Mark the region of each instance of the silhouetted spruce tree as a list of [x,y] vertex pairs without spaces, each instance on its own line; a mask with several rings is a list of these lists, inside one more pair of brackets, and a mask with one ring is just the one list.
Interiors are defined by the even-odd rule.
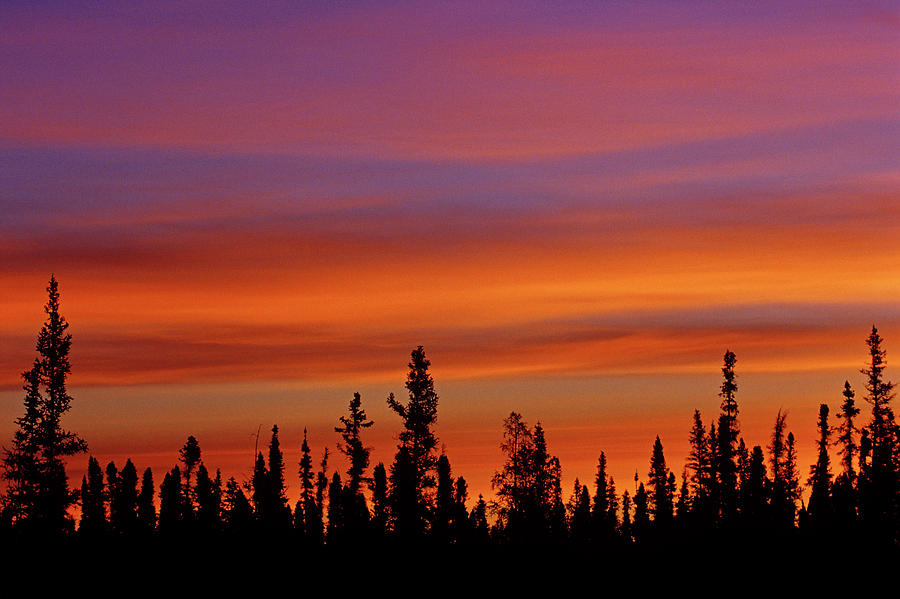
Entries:
[[[501,449],[506,456],[503,468],[494,474],[491,486],[496,490],[498,515],[502,523],[506,538],[513,542],[544,542],[548,536],[564,537],[558,525],[565,520],[565,509],[562,504],[560,483],[561,469],[557,458],[549,454],[546,438],[542,425],[538,423],[531,432],[519,413],[513,412],[504,420],[504,434]],[[558,512],[562,509],[561,522]]]
[[389,486],[390,513],[392,521],[392,530],[397,536],[406,539],[422,534],[424,530],[424,515],[422,505],[417,495],[416,482],[416,469],[411,459],[407,448],[401,447],[396,454],[395,459],[390,469]]
[[130,537],[136,533],[138,524],[137,516],[138,502],[138,478],[136,468],[129,457],[119,474],[115,487],[115,493],[111,503],[115,505],[116,522],[111,522],[112,530],[124,536]]
[[288,504],[284,474],[284,459],[281,451],[277,424],[272,427],[272,435],[268,450],[268,482],[266,486],[266,501],[270,504],[266,512],[269,519],[263,526],[270,532],[287,533],[291,528],[291,511]]
[[739,431],[737,418],[738,408],[735,396],[737,389],[735,369],[736,358],[734,352],[726,351],[722,370],[723,380],[719,395],[722,399],[721,410],[718,427],[718,437],[716,445],[716,469],[718,477],[718,514],[720,518],[727,520],[735,515],[737,507],[737,478],[736,451]]
[[646,539],[650,524],[647,493],[642,482],[641,482],[635,495],[634,500],[635,509],[633,522],[631,525],[632,535],[636,541],[641,541]]
[[371,448],[365,446],[361,440],[361,430],[370,427],[375,423],[367,418],[366,411],[361,408],[361,397],[359,393],[355,393],[348,406],[348,415],[340,417],[341,427],[335,427],[334,431],[341,434],[343,443],[338,445],[338,449],[347,457],[349,464],[347,472],[346,499],[344,507],[345,524],[347,528],[348,534],[358,537],[364,534],[369,524],[370,516],[363,491],[363,483],[367,481],[365,474],[368,467]]
[[702,422],[701,413],[695,409],[693,417],[693,425],[689,436],[690,450],[686,466],[690,472],[691,492],[691,512],[694,525],[707,526],[713,522],[713,499],[715,476],[713,465],[713,444],[715,437],[710,438]]
[[438,395],[435,393],[433,380],[428,370],[430,365],[422,346],[418,346],[411,354],[406,385],[409,395],[409,400],[405,405],[396,400],[391,393],[387,399],[388,406],[402,418],[404,430],[399,434],[399,449],[405,449],[405,458],[409,466],[416,499],[414,506],[407,506],[405,501],[395,501],[397,509],[414,509],[412,515],[394,511],[392,516],[412,526],[410,532],[417,534],[423,532],[430,503],[429,490],[434,487],[435,481],[432,474],[437,462],[435,451],[438,439],[432,430],[437,416]]
[[152,533],[156,527],[156,509],[154,501],[154,486],[151,467],[145,469],[142,477],[140,493],[138,497],[138,506],[137,513],[140,530],[146,534]]
[[633,541],[633,529],[631,513],[632,505],[632,501],[629,493],[627,490],[623,492],[622,499],[622,520],[619,531],[622,538],[627,544]]
[[520,414],[512,411],[504,421],[503,440],[501,444],[501,450],[506,457],[503,468],[492,476],[492,488],[496,493],[498,514],[507,536],[513,541],[520,542],[525,535],[525,513],[534,480],[531,470],[532,455],[534,451],[534,441],[530,430]]
[[219,519],[221,508],[221,500],[222,488],[221,473],[217,470],[216,479],[211,479],[205,465],[201,463],[197,469],[195,491],[197,503],[197,512],[196,517],[198,534],[207,538],[218,533],[220,529],[220,523]]
[[739,440],[738,447],[736,452],[737,462],[738,498],[737,505],[740,512],[744,507],[742,501],[744,494],[744,489],[748,483],[749,478],[750,458],[750,453],[742,436]]
[[649,483],[653,490],[651,494],[653,517],[657,529],[664,529],[670,525],[673,517],[673,499],[669,482],[669,471],[666,465],[662,444],[657,434],[650,459]]
[[449,460],[443,453],[438,459],[437,468],[437,485],[435,499],[435,508],[431,528],[431,535],[438,543],[445,544],[450,543],[450,527],[455,505],[452,473]]
[[884,372],[886,365],[886,354],[882,346],[883,340],[874,325],[866,341],[869,352],[869,365],[860,372],[866,376],[866,392],[865,399],[872,407],[872,419],[867,428],[869,441],[871,445],[871,460],[865,480],[861,482],[862,517],[871,532],[893,540],[897,526],[897,430],[891,403],[894,396],[894,383],[884,380]]
[[829,409],[827,404],[821,404],[819,410],[818,426],[819,436],[817,443],[817,462],[810,467],[810,474],[807,483],[811,490],[807,512],[810,523],[820,528],[829,527],[832,521],[833,513],[831,502],[831,484],[832,474],[830,468],[830,458],[828,452],[831,430],[828,424]]
[[72,337],[67,331],[69,324],[59,312],[59,293],[57,280],[52,275],[47,288],[48,300],[44,308],[47,318],[39,333],[36,346],[38,354],[31,369],[23,374],[25,395],[25,414],[16,420],[17,427],[11,447],[4,450],[3,477],[7,482],[7,489],[2,502],[4,519],[20,530],[44,534],[56,534],[74,531],[74,522],[67,510],[78,500],[78,491],[69,489],[64,458],[87,451],[87,443],[74,433],[63,429],[61,419],[71,406],[72,398],[67,392],[66,380],[71,370],[69,355]]
[[328,488],[327,470],[328,464],[329,452],[326,446],[323,452],[323,456],[320,465],[320,469],[317,474],[316,483],[316,508],[313,513],[308,527],[309,537],[310,541],[315,544],[320,544],[324,542],[325,526],[324,520],[325,514],[325,504],[326,492]]
[[784,521],[784,514],[788,511],[787,504],[786,462],[787,458],[785,432],[785,424],[786,414],[780,410],[777,414],[769,448],[772,479],[771,503],[773,520]]
[[588,487],[584,484],[583,486],[576,477],[572,495],[569,500],[568,510],[570,517],[569,531],[572,542],[581,545],[588,543],[591,539],[591,512],[590,495]]
[[842,472],[836,477],[833,487],[832,497],[836,517],[844,528],[852,526],[857,516],[857,494],[856,490],[857,474],[853,459],[858,455],[858,447],[856,443],[856,436],[859,432],[855,425],[854,420],[861,410],[855,405],[855,394],[849,382],[845,381],[844,388],[842,394],[844,398],[840,410],[837,415],[839,424],[836,430],[837,436],[836,442],[840,445],[841,462]]
[[529,457],[530,477],[533,481],[525,508],[525,516],[527,523],[527,535],[534,540],[542,542],[552,531],[552,512],[556,504],[561,502],[561,469],[558,458],[549,454],[546,438],[542,425],[539,421],[535,426],[532,434],[533,448]]
[[300,490],[300,496],[295,514],[295,530],[302,532],[303,536],[317,543],[321,533],[316,534],[317,527],[321,532],[321,515],[317,514],[318,508],[316,501],[316,475],[314,471],[310,448],[308,442],[308,431],[304,427],[304,437],[301,447],[301,458],[299,464]]
[[687,518],[690,511],[690,505],[691,501],[690,494],[690,489],[688,484],[687,469],[682,469],[681,484],[678,493],[678,498],[675,504],[675,517],[678,522],[682,522]]
[[105,498],[107,505],[107,509],[109,516],[109,531],[117,535],[121,533],[120,524],[121,519],[118,512],[119,506],[117,499],[119,492],[119,477],[118,470],[113,461],[110,461],[106,468],[106,491]]
[[91,455],[89,458],[87,476],[83,478],[81,496],[82,509],[79,527],[79,533],[86,537],[95,538],[101,535],[106,527],[105,491],[104,486],[103,473],[98,461]]
[[611,529],[609,533],[611,538],[615,538],[618,527],[618,509],[619,505],[614,480],[610,475],[607,490],[607,524]]
[[370,449],[364,445],[361,439],[361,430],[370,427],[375,423],[368,419],[365,410],[361,408],[361,396],[357,391],[349,404],[347,416],[340,417],[341,427],[335,427],[334,431],[340,433],[344,443],[337,447],[346,456],[349,462],[347,473],[347,485],[353,494],[360,492],[365,481],[365,472],[369,464]]
[[179,459],[184,466],[182,473],[183,483],[182,500],[183,518],[185,522],[191,522],[194,518],[195,494],[192,482],[193,472],[202,461],[200,445],[194,435],[190,435],[181,449],[179,453]]
[[484,545],[488,544],[490,540],[489,527],[487,520],[487,505],[482,495],[479,495],[479,498],[470,514],[470,525],[473,536],[472,543],[478,545]]
[[568,525],[566,519],[566,508],[562,498],[561,473],[561,466],[558,458],[554,455],[548,462],[548,471],[551,472],[551,487],[550,506],[548,520],[550,541],[556,544],[564,544],[568,538]]
[[387,474],[383,463],[378,463],[373,470],[373,477],[370,484],[370,488],[372,495],[372,514],[371,525],[374,537],[377,539],[383,538],[387,531],[387,525],[389,517],[388,510],[389,506],[388,501],[388,495]]
[[784,431],[786,416],[780,409],[777,415],[770,448],[770,459],[772,471],[772,493],[771,502],[774,524],[780,528],[793,528],[795,524],[797,506],[796,504],[800,496],[799,475],[796,462],[796,452],[794,436],[789,431],[785,437]]
[[674,519],[674,515],[675,499],[677,489],[676,478],[673,472],[669,471],[667,479],[667,483],[666,488],[667,494],[671,508],[671,514],[670,521]]
[[594,541],[600,543],[608,543],[612,536],[615,526],[614,522],[609,521],[609,486],[607,472],[607,462],[605,454],[602,450],[598,462],[595,478],[595,490],[591,512]]
[[181,533],[183,520],[183,494],[181,484],[181,471],[176,465],[171,471],[166,474],[160,488],[159,530],[161,534],[169,535]]
[[39,455],[41,404],[43,400],[40,389],[40,371],[37,359],[33,368],[22,375],[26,382],[23,388],[26,392],[25,401],[25,414],[16,420],[18,429],[14,434],[12,448],[4,448],[3,477],[7,482],[7,489],[2,498],[2,520],[7,525],[16,527],[22,530],[27,528],[38,529],[40,525],[37,514],[39,487],[42,476]]
[[721,502],[721,487],[719,473],[718,469],[720,464],[719,455],[719,437],[715,422],[710,424],[707,437],[709,441],[710,471],[711,475],[710,486],[710,500],[709,519],[707,525],[716,525],[719,520],[719,510]]
[[225,484],[222,497],[222,504],[223,524],[226,532],[233,536],[242,536],[249,532],[252,519],[252,509],[249,501],[237,481],[232,476]]
[[466,505],[468,498],[468,486],[464,477],[460,476],[455,480],[453,502],[450,520],[450,542],[463,544],[470,543],[472,539],[472,533],[469,524],[468,513]]
[[345,532],[345,528],[343,488],[341,478],[338,472],[334,472],[328,488],[328,520],[326,536],[328,544],[337,544],[344,541]]
[[749,475],[747,483],[743,490],[742,505],[743,505],[742,518],[747,527],[766,527],[768,518],[767,513],[768,500],[767,491],[769,484],[766,474],[765,460],[761,446],[757,445],[752,448],[749,463]]
[[259,529],[264,530],[269,530],[272,523],[275,518],[274,514],[271,514],[272,506],[270,485],[271,481],[262,452],[258,452],[251,481],[252,492],[251,496],[254,512],[254,518]]
[[788,512],[785,517],[785,522],[792,528],[795,523],[795,517],[797,509],[797,503],[801,497],[801,489],[799,479],[799,469],[797,463],[797,457],[795,439],[792,432],[788,432],[786,446],[786,455],[784,475],[787,504],[787,508]]

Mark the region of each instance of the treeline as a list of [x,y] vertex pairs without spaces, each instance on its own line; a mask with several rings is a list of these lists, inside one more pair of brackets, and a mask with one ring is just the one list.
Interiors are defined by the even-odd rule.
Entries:
[[[438,403],[428,360],[421,345],[410,354],[406,402],[389,395],[387,402],[402,424],[393,463],[370,466],[370,449],[363,438],[371,424],[357,392],[336,424],[343,467],[328,469],[333,458],[326,449],[314,456],[305,430],[297,469],[299,497],[294,506],[288,503],[285,460],[275,425],[266,451],[257,454],[251,478],[243,483],[207,469],[197,439],[190,435],[179,453],[177,464],[156,483],[149,467],[141,474],[129,458],[120,470],[112,461],[104,467],[91,455],[80,489],[69,489],[64,459],[87,451],[86,442],[62,427],[61,419],[72,401],[66,390],[71,341],[66,320],[59,313],[58,283],[51,277],[46,322],[38,336],[36,361],[24,375],[25,407],[11,445],[3,452],[3,478],[8,482],[0,514],[0,534],[9,537],[64,535],[88,540],[165,538],[209,540],[264,537],[306,548],[419,540],[441,545],[479,546],[544,544],[606,548],[652,547],[717,538],[750,541],[774,538],[820,540],[861,537],[897,544],[900,507],[900,433],[892,412],[893,384],[885,379],[883,341],[874,325],[869,336],[864,401],[872,408],[865,424],[849,381],[844,384],[834,426],[828,405],[822,403],[818,414],[817,459],[804,477],[797,462],[796,441],[779,411],[767,444],[750,446],[739,433],[735,353],[725,351],[718,416],[707,426],[695,410],[689,436],[691,450],[679,478],[667,465],[661,440],[655,439],[645,480],[636,471],[632,489],[619,493],[601,451],[593,482],[576,481],[570,494],[563,495],[560,460],[551,454],[542,424],[531,426],[515,411],[503,422],[503,463],[492,479],[494,498],[470,500],[464,477],[454,477],[448,457],[437,451],[438,440],[434,432]],[[804,484],[809,491],[808,505],[800,497]],[[70,512],[81,507],[77,524]],[[839,459],[832,469],[831,452]]]

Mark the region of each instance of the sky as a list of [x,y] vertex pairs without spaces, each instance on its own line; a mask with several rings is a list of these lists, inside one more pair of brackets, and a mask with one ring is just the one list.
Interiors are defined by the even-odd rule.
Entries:
[[[502,421],[513,409],[546,429],[550,451],[561,457],[567,494],[575,477],[592,481],[599,452],[605,452],[620,491],[632,488],[635,469],[645,479],[653,440],[659,434],[671,469],[681,474],[694,408],[710,423],[718,414],[723,353],[736,352],[740,428],[749,445],[766,445],[779,408],[798,439],[802,471],[814,461],[815,420],[820,402],[838,411],[844,379],[862,392],[866,335],[877,324],[888,353],[888,377],[900,342],[900,9],[892,2],[400,2],[10,2],[0,4],[0,439],[11,439],[22,406],[21,373],[32,364],[50,273],[59,279],[63,312],[73,334],[70,427],[82,434],[100,461],[133,459],[139,469],[152,465],[158,484],[189,433],[198,437],[206,464],[243,481],[277,422],[294,497],[300,440],[306,427],[315,453],[336,447],[335,427],[356,390],[376,425],[367,431],[374,461],[391,462],[401,421],[384,403],[390,391],[402,398],[410,350],[424,345],[440,400],[436,431],[456,475],[466,476],[472,493],[490,494],[490,475],[501,466]],[[70,461],[70,478],[77,485],[88,459]],[[337,453],[330,466],[347,469]]]

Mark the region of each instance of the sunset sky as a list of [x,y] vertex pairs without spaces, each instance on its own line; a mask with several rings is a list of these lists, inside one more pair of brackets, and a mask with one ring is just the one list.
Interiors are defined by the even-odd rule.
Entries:
[[[132,457],[139,469],[152,465],[158,485],[189,433],[198,437],[207,465],[242,480],[251,470],[256,430],[279,424],[293,498],[303,427],[317,455],[338,441],[333,429],[356,390],[376,425],[367,432],[375,461],[391,461],[401,421],[384,404],[389,391],[401,397],[411,348],[424,345],[440,399],[436,431],[457,475],[465,475],[474,494],[490,492],[490,474],[501,465],[501,421],[512,409],[545,426],[551,451],[562,459],[567,496],[575,477],[592,481],[598,454],[605,450],[620,492],[632,488],[635,468],[646,479],[652,442],[659,433],[671,468],[680,476],[694,407],[710,422],[718,414],[722,356],[727,348],[737,353],[739,419],[748,445],[766,445],[779,407],[798,439],[803,479],[812,458],[817,405],[826,401],[836,412],[845,378],[861,393],[866,337],[874,322],[887,343],[889,379],[900,380],[900,10],[894,2],[563,2],[265,2],[11,1],[0,4],[0,441],[7,446],[22,408],[21,373],[31,365],[50,273],[55,273],[73,336],[70,427],[82,434],[101,463]],[[88,456],[70,461],[71,483],[79,484]]]

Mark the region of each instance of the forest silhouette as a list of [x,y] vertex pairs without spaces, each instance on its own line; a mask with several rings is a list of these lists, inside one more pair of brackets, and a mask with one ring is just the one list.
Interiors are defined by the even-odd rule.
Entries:
[[[46,321],[38,334],[36,360],[23,375],[24,409],[11,442],[4,446],[2,466],[6,487],[0,505],[0,542],[64,537],[78,543],[141,542],[152,540],[220,542],[265,540],[278,546],[313,552],[326,547],[382,546],[416,543],[437,547],[547,546],[616,552],[729,542],[746,546],[869,542],[897,546],[900,503],[900,432],[891,407],[895,386],[885,378],[885,344],[874,324],[865,342],[868,350],[861,404],[849,382],[844,383],[832,423],[830,406],[822,403],[818,413],[817,458],[805,477],[797,460],[796,440],[787,427],[785,411],[775,414],[770,439],[752,446],[741,437],[734,352],[723,353],[720,412],[707,423],[696,409],[689,427],[690,452],[679,478],[667,465],[663,445],[657,435],[644,478],[635,473],[634,493],[618,491],[601,450],[593,482],[576,480],[570,494],[563,491],[560,459],[552,455],[541,423],[531,426],[515,411],[503,421],[502,462],[492,479],[493,498],[470,498],[464,476],[454,476],[448,457],[439,451],[434,427],[439,400],[423,346],[411,350],[404,402],[390,394],[386,403],[401,420],[394,462],[371,465],[364,433],[372,426],[357,392],[333,430],[340,435],[340,467],[330,452],[314,453],[305,430],[296,472],[287,466],[277,427],[273,425],[267,450],[257,452],[249,481],[225,480],[205,464],[198,439],[189,435],[169,472],[140,471],[132,461],[102,465],[91,455],[80,488],[70,488],[65,463],[87,453],[87,441],[64,427],[63,419],[73,400],[66,387],[72,338],[60,309],[58,282],[52,276],[47,288]],[[299,487],[299,499],[290,506],[286,492],[288,475]],[[810,499],[801,500],[804,484]]]

